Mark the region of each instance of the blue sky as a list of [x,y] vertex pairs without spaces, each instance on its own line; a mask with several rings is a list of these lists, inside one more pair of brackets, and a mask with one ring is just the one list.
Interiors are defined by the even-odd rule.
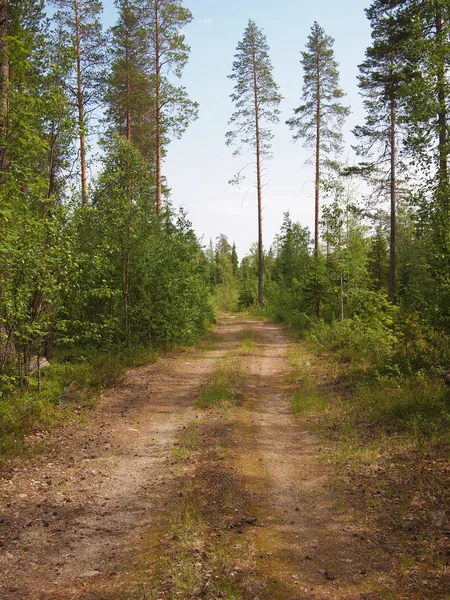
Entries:
[[[366,47],[370,44],[370,28],[364,12],[370,1],[353,0],[277,1],[271,0],[185,0],[184,4],[193,12],[194,20],[185,30],[186,39],[191,48],[191,55],[182,80],[192,98],[200,103],[199,119],[190,127],[181,140],[174,140],[170,145],[164,167],[164,173],[172,190],[172,200],[175,206],[183,206],[187,211],[194,228],[205,244],[222,233],[237,244],[238,252],[241,258],[257,238],[256,193],[253,186],[254,177],[250,168],[246,182],[238,189],[227,183],[239,169],[252,160],[251,154],[235,158],[225,144],[225,135],[233,108],[230,98],[232,83],[227,77],[230,73],[236,47],[250,18],[265,31],[270,46],[275,79],[283,96],[280,124],[274,127],[273,158],[266,166],[264,196],[264,244],[269,247],[280,227],[284,211],[290,211],[292,218],[311,228],[313,223],[313,186],[311,169],[304,164],[309,155],[300,142],[292,143],[290,130],[284,123],[301,100],[302,73],[299,61],[312,25],[315,20],[335,39],[335,55],[340,65],[341,84],[347,95],[346,102],[353,110],[345,128],[349,131],[365,118],[357,86],[358,65],[363,61]],[[110,25],[114,20],[113,0],[105,0],[105,24]],[[352,136],[348,133],[347,144],[349,153]]]

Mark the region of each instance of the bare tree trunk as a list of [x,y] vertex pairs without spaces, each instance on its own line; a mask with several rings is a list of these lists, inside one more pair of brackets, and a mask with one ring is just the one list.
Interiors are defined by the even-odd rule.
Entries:
[[130,99],[131,93],[130,70],[129,42],[128,36],[127,38],[126,45],[126,70],[127,68],[126,77],[126,137],[128,142],[131,142],[131,104]]
[[321,83],[320,76],[320,69],[318,64],[317,69],[317,77],[316,88],[317,94],[316,117],[316,153],[315,176],[315,253],[317,258],[319,255],[320,234],[319,230],[320,208],[320,161],[321,139],[321,91],[320,87]]
[[129,241],[130,231],[128,226],[126,235],[125,246],[122,251],[122,293],[123,299],[124,321],[124,330],[127,337],[129,332],[129,284],[130,262],[130,246]]
[[[7,156],[8,112],[9,72],[9,59],[7,53],[7,43],[5,39],[8,34],[8,0],[0,0],[0,137],[2,141],[0,145],[0,183],[3,182],[8,166],[8,160]],[[5,364],[14,354],[14,347],[12,341],[12,330],[9,330],[0,322],[0,374]],[[0,301],[4,293],[4,284],[9,277],[9,270],[6,252],[1,258],[0,267]],[[0,235],[3,235],[2,230],[7,227],[7,223],[0,218]]]
[[155,125],[156,129],[155,133],[156,139],[156,210],[158,215],[160,215],[162,211],[162,184],[161,165],[162,159],[161,136],[161,75],[160,52],[160,36],[159,13],[160,3],[159,5],[159,0],[155,0],[155,75],[156,79],[155,110]]
[[75,16],[76,56],[77,54],[77,95],[78,121],[80,148],[81,178],[82,190],[82,203],[84,207],[87,203],[87,169],[86,158],[85,135],[84,99],[83,90],[81,56],[80,14],[78,0],[74,0]]
[[[438,192],[438,200],[437,204],[438,222],[435,228],[437,235],[440,239],[439,243],[444,253],[448,256],[450,240],[448,232],[448,225],[450,214],[450,206],[448,182],[448,126],[447,105],[446,76],[446,67],[444,55],[441,52],[437,70],[437,91],[438,105],[439,163]],[[446,40],[443,36],[443,23],[442,14],[440,8],[436,6],[436,17],[435,22],[438,51]]]
[[[130,220],[132,201],[132,183],[130,171],[131,167],[130,157],[128,158],[127,165],[128,172],[127,175],[127,193],[128,199],[127,216],[128,222],[126,232],[125,247],[123,251],[122,266],[122,286],[123,300],[124,322],[124,329],[126,337],[128,338],[129,328],[129,290],[131,253],[130,246]],[[127,71],[126,78],[126,136],[129,143],[131,142],[131,103],[130,99],[131,91],[129,53],[129,41],[127,38],[126,57],[126,67]]]
[[396,220],[396,197],[397,193],[396,168],[396,109],[394,99],[391,99],[390,122],[390,160],[391,164],[390,171],[390,193],[391,207],[390,230],[390,265],[389,288],[389,297],[392,302],[396,303]]
[[261,147],[259,117],[259,102],[257,82],[256,50],[253,42],[252,52],[253,60],[253,74],[255,118],[256,150],[257,191],[258,203],[258,304],[261,309],[263,305],[263,287],[264,265],[263,248],[262,225],[262,189],[261,166]]
[[[439,154],[439,184],[444,193],[448,184],[448,151],[447,147],[448,143],[447,120],[446,94],[445,83],[445,68],[444,57],[439,62],[437,72],[437,85],[438,107]],[[442,37],[442,31],[443,25],[441,12],[439,8],[436,11],[436,33],[438,40]]]

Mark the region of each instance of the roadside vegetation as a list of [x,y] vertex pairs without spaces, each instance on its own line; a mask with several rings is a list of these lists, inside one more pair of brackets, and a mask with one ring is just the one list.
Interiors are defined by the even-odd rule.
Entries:
[[[406,456],[440,465],[448,465],[450,422],[450,289],[448,90],[450,8],[445,1],[373,0],[366,12],[373,38],[360,69],[359,85],[367,117],[354,131],[357,142],[355,165],[344,164],[342,143],[347,111],[332,38],[315,22],[301,54],[304,84],[293,117],[286,122],[295,138],[312,150],[315,167],[315,235],[287,214],[271,248],[263,250],[260,209],[258,241],[242,259],[224,234],[203,248],[185,214],[172,208],[161,165],[170,140],[180,136],[197,116],[198,106],[176,82],[190,56],[183,32],[193,16],[180,0],[117,2],[117,22],[108,34],[102,30],[102,2],[55,0],[56,11],[48,19],[41,0],[0,3],[0,455],[24,450],[21,440],[40,427],[48,427],[89,404],[102,387],[114,384],[128,366],[149,360],[160,350],[193,344],[203,336],[214,318],[214,310],[245,310],[286,324],[299,338],[307,339],[327,365],[326,382],[334,372],[333,401],[327,405],[312,373],[303,383],[308,401],[299,390],[294,401],[295,413],[318,411],[334,418],[332,434],[347,441],[352,465],[371,447]],[[271,126],[279,117],[280,92],[271,77],[270,49],[264,33],[252,20],[237,47],[232,77],[238,84],[232,97],[238,104],[232,124],[244,117],[244,145],[255,151],[259,208],[263,199],[259,158],[270,154]],[[203,389],[198,403],[208,406],[238,396],[239,370],[231,358]],[[101,152],[89,181],[89,164],[94,161],[86,140],[98,129]],[[104,111],[100,129],[93,120],[93,103]],[[256,99],[240,114],[240,95]],[[259,115],[258,93],[270,106]]]

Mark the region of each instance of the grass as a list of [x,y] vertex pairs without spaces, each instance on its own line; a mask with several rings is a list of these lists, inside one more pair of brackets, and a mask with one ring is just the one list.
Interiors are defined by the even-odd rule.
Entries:
[[326,400],[318,394],[315,384],[307,380],[302,383],[301,389],[299,389],[294,392],[292,400],[293,404],[293,414],[305,414],[315,412],[321,412],[325,410],[327,406]]
[[155,360],[155,354],[139,348],[112,354],[100,354],[85,358],[79,357],[71,362],[53,362],[41,372],[41,391],[38,393],[36,377],[30,378],[29,389],[25,391],[16,390],[0,398],[0,457],[24,455],[30,451],[26,438],[35,431],[54,427],[62,424],[72,417],[92,407],[96,397],[102,389],[112,386],[119,381],[128,368],[141,366]]
[[290,367],[290,371],[287,376],[288,381],[295,384],[295,389],[292,395],[292,410],[294,414],[320,413],[326,410],[328,403],[326,395],[319,389],[318,384],[313,372],[314,368],[311,362],[311,356],[303,345],[297,344],[292,344],[289,349],[288,359]]
[[173,454],[176,461],[182,463],[186,461],[197,448],[198,444],[198,427],[196,422],[191,422],[184,428],[182,433],[178,439],[178,446],[173,450]]
[[236,357],[230,356],[222,360],[218,367],[204,384],[200,387],[199,396],[196,405],[198,408],[205,409],[230,403],[232,404],[237,402],[241,395],[242,375],[240,371]]
[[250,331],[248,330],[243,332],[241,342],[240,349],[239,347],[238,353],[245,353],[253,351],[255,348],[255,343],[253,335],[254,334]]
[[431,369],[415,371],[396,368],[392,361],[372,362],[367,360],[368,352],[349,361],[341,350],[325,344],[316,345],[303,341],[293,345],[289,355],[291,370],[288,379],[295,387],[293,395],[293,411],[303,423],[321,436],[326,447],[323,459],[333,466],[336,501],[347,507],[375,542],[389,548],[388,557],[394,577],[392,590],[379,590],[380,598],[397,598],[397,590],[405,590],[403,597],[445,598],[449,588],[448,572],[442,567],[443,557],[447,557],[448,545],[445,530],[448,526],[450,499],[450,392],[438,374]]
[[[248,555],[243,560],[242,551],[236,545],[235,533],[227,527],[228,521],[226,514],[232,512],[238,501],[237,496],[238,492],[229,477],[216,470],[217,461],[226,459],[229,438],[223,436],[225,431],[229,433],[229,423],[224,427],[222,418],[218,435],[216,414],[224,416],[228,408],[228,400],[223,404],[217,405],[214,411],[191,423],[181,430],[174,456],[182,468],[185,458],[197,450],[196,459],[190,464],[195,466],[195,478],[191,477],[191,465],[187,472],[182,470],[180,477],[172,491],[172,499],[166,514],[160,518],[157,530],[152,530],[149,534],[139,560],[141,568],[138,584],[134,583],[134,592],[125,596],[124,600],[192,600],[196,598],[231,600],[240,600],[243,596],[241,583],[244,569],[248,566]],[[227,357],[227,373],[233,364],[233,357]],[[201,452],[201,446],[211,448],[211,441],[214,452]]]
[[[191,500],[183,499],[172,510],[173,515],[166,529],[163,537],[159,539],[159,546],[156,560],[154,550],[150,553],[153,557],[152,563],[146,565],[145,574],[137,592],[131,596],[127,596],[127,600],[156,600],[163,597],[167,600],[189,600],[200,597],[219,598],[226,600],[240,600],[242,596],[234,583],[232,567],[230,563],[231,550],[224,538],[214,535],[209,524],[203,519],[201,512]],[[153,540],[149,540],[149,545],[154,546]]]

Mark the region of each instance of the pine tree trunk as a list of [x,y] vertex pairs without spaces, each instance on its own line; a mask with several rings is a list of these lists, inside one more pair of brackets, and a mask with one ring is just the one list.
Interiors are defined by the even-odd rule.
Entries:
[[86,158],[85,135],[84,101],[83,94],[82,70],[81,59],[81,45],[80,22],[80,13],[78,0],[74,0],[75,16],[75,31],[76,45],[77,67],[77,96],[78,122],[80,149],[81,177],[82,193],[82,203],[84,207],[87,203],[87,171]]
[[319,229],[320,207],[320,161],[321,139],[321,91],[320,68],[317,64],[317,72],[316,91],[317,95],[316,116],[316,150],[315,181],[315,253],[317,258],[319,255],[320,234]]
[[49,142],[48,163],[48,173],[49,181],[48,179],[47,199],[51,198],[55,191],[56,179],[56,163],[57,145],[57,141],[56,124],[54,119],[52,122],[50,138]]
[[437,209],[438,218],[436,226],[436,234],[439,239],[439,244],[444,254],[448,256],[450,242],[448,233],[449,229],[450,205],[448,183],[448,129],[446,82],[446,70],[445,59],[441,46],[447,42],[443,37],[443,22],[440,8],[437,8],[435,20],[438,56],[437,80],[438,118],[438,130],[439,140],[438,144],[439,162],[438,188]]
[[128,32],[127,30],[126,49],[126,54],[125,58],[126,66],[126,138],[128,142],[131,142],[131,92],[130,69],[130,41],[128,37]]
[[8,35],[8,0],[0,0],[0,137],[4,140],[0,150],[0,172],[6,171],[7,167],[7,151],[6,140],[7,136],[8,102],[9,80],[9,60],[7,54],[7,43],[4,38]]
[[[448,183],[448,153],[447,146],[448,142],[447,123],[447,115],[445,81],[445,65],[444,58],[438,59],[437,80],[438,114],[439,148],[439,183],[442,190],[445,191]],[[438,48],[439,48],[442,35],[442,31],[443,25],[441,11],[437,8],[436,15],[436,31]]]
[[[320,216],[320,161],[321,139],[321,88],[320,69],[319,58],[318,56],[317,63],[316,96],[317,96],[316,113],[316,149],[315,180],[315,257],[317,262],[319,260],[320,240],[319,222]],[[317,317],[321,317],[321,305],[320,298],[318,295],[316,305],[316,313]]]
[[253,64],[253,78],[254,96],[255,118],[256,150],[257,191],[258,205],[258,304],[261,309],[263,305],[263,278],[264,274],[263,253],[262,220],[262,190],[261,167],[261,147],[259,117],[259,102],[257,82],[256,50],[253,42],[252,50]]
[[[129,333],[129,296],[130,274],[131,246],[130,237],[130,220],[132,204],[132,183],[130,171],[132,165],[128,156],[127,165],[127,196],[128,200],[127,215],[128,222],[126,230],[126,234],[125,247],[123,251],[122,266],[122,285],[123,303],[124,321],[123,325],[127,341]],[[127,38],[126,57],[126,67],[127,71],[126,78],[126,137],[128,142],[131,143],[131,89],[130,74],[129,51],[129,42]]]
[[391,99],[390,122],[390,193],[391,207],[390,230],[390,266],[389,289],[389,296],[391,301],[395,304],[397,295],[396,288],[396,196],[397,192],[396,189],[397,185],[396,178],[396,111],[394,99]]
[[162,211],[162,192],[161,169],[162,154],[161,143],[161,75],[160,52],[160,42],[159,13],[159,0],[155,0],[155,75],[156,79],[155,108],[155,114],[156,120],[155,125],[156,129],[155,133],[156,141],[156,210],[158,215],[160,215]]
[[[7,151],[8,115],[9,68],[9,62],[7,54],[7,43],[4,38],[8,35],[8,0],[0,0],[0,136],[3,142],[0,148],[0,183],[2,182],[8,167]],[[12,339],[12,329],[8,330],[3,323],[0,322],[0,374],[6,363],[14,354],[14,347]],[[5,283],[9,277],[9,269],[7,252],[0,258],[0,301],[3,295]],[[3,236],[2,230],[7,227],[7,222],[0,218],[0,236]]]

